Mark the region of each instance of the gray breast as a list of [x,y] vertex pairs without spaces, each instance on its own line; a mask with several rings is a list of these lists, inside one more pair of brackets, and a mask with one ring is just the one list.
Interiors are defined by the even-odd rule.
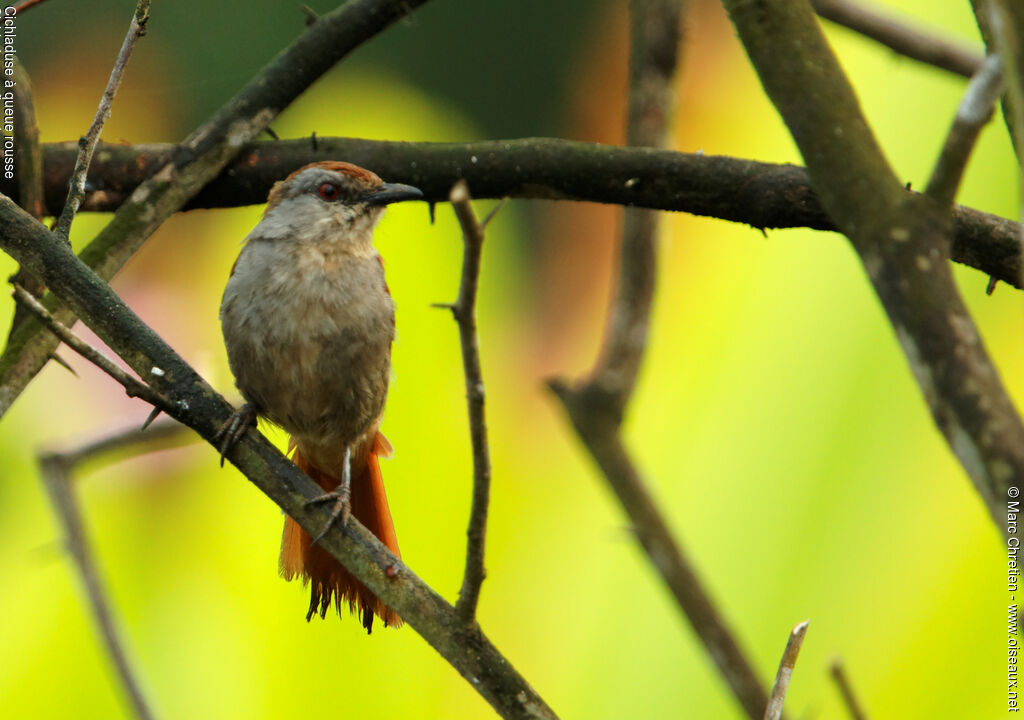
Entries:
[[355,440],[369,429],[382,415],[390,373],[390,351],[394,333],[394,307],[384,281],[383,269],[377,256],[325,255],[315,248],[289,246],[285,243],[255,240],[246,245],[225,291],[221,316],[230,364],[241,394],[268,418],[293,434],[314,440],[325,437]]

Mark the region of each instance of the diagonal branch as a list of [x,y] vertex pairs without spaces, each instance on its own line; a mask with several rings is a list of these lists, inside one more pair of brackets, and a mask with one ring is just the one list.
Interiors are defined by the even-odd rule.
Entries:
[[[561,379],[548,384],[565,407],[575,430],[619,500],[640,543],[747,715],[754,720],[761,720],[768,698],[752,667],[698,577],[690,560],[676,541],[620,437],[619,430],[641,366],[647,342],[650,311],[655,289],[657,217],[652,211],[628,208],[624,219],[617,285],[601,354],[587,381],[573,386]],[[678,0],[636,0],[630,3],[631,17],[630,93],[628,131],[629,141],[663,145],[672,101],[672,83],[679,43],[680,7]],[[626,182],[626,187],[648,183]],[[596,177],[607,178],[607,169]]]
[[[179,210],[247,144],[256,138],[274,118],[320,76],[359,45],[423,4],[427,0],[351,0],[311,24],[297,41],[280,53],[224,106],[180,144],[122,204],[110,223],[81,253],[81,259],[103,279],[109,280],[168,217]],[[11,337],[0,360],[0,418],[46,362],[55,345],[38,323],[27,322]],[[43,303],[63,324],[72,325],[72,314],[66,309],[57,310],[59,302],[47,295]]]
[[[112,289],[65,246],[6,197],[0,196],[0,248],[41,278],[99,337],[139,374],[144,376],[154,366],[163,371],[153,378],[153,388],[169,399],[168,414],[197,432],[210,443],[234,409],[125,305]],[[464,625],[452,607],[353,518],[344,528],[336,522],[318,543],[433,646],[504,718],[556,718],[555,714],[478,628]],[[250,432],[227,454],[232,463],[313,537],[326,525],[327,510],[308,504],[323,491],[261,435]]]
[[563,382],[553,381],[550,386],[565,406],[574,427],[622,505],[638,541],[652,562],[747,716],[755,720],[760,720],[769,698],[752,664],[726,620],[718,609],[681,544],[675,540],[664,517],[622,443],[616,428],[607,421],[608,409],[602,397],[573,390]]
[[42,454],[38,459],[42,479],[64,531],[66,546],[70,552],[84,584],[92,612],[107,650],[130,701],[135,714],[140,720],[151,720],[154,716],[133,670],[120,635],[87,540],[81,513],[74,490],[74,472],[79,464],[94,457],[117,450],[129,449],[135,452],[149,451],[156,444],[161,448],[179,441],[185,428],[177,422],[170,421],[155,426],[144,434],[137,430],[117,434],[69,451]]
[[922,30],[912,25],[853,0],[812,0],[813,9],[822,17],[872,39],[888,47],[896,53],[968,78],[972,77],[979,69],[983,58],[980,53],[957,42]]
[[1024,428],[956,288],[947,260],[952,237],[950,212],[930,198],[908,194],[889,166],[863,117],[853,90],[830,49],[807,0],[764,0],[754,5],[743,0],[723,1],[766,91],[783,118],[803,156],[823,207],[852,243],[887,314],[935,422],[981,496],[998,528],[1005,533],[1005,498],[1009,488],[1024,482]]
[[484,238],[484,227],[477,219],[472,207],[468,187],[465,181],[460,181],[451,189],[450,200],[463,232],[464,242],[464,256],[461,280],[457,300],[450,308],[458,326],[462,353],[473,457],[474,477],[470,519],[467,534],[466,565],[462,584],[455,607],[456,612],[466,624],[474,620],[481,587],[486,574],[484,563],[486,528],[490,489],[491,468],[484,410],[485,398],[476,327],[475,308]]
[[130,57],[139,38],[144,34],[149,18],[150,0],[139,0],[136,9],[93,120],[86,134],[79,140],[79,151],[64,207],[57,222],[55,230],[58,236],[67,241],[69,237],[71,225],[85,191],[86,178],[93,154],[103,128],[111,113],[114,98],[119,88]]
[[[465,143],[412,143],[343,138],[319,138],[315,151],[307,139],[252,143],[185,207],[190,208],[230,207],[263,203],[273,182],[310,162],[341,157],[397,181],[420,187],[428,201],[444,202],[455,181],[466,178],[477,198],[533,198],[588,201],[685,212],[747,224],[759,229],[798,227],[826,230],[837,230],[812,189],[804,167],[647,148],[629,148],[548,138],[533,138]],[[951,259],[975,268],[1014,287],[1022,287],[1020,224],[966,207],[955,206]],[[124,146],[103,143],[102,154],[93,164],[89,179],[96,189],[84,202],[83,210],[110,211],[116,209],[144,178],[166,162],[175,146],[163,144]],[[48,206],[57,205],[70,175],[76,149],[73,143],[44,145]],[[0,182],[0,192],[17,193],[17,184]]]

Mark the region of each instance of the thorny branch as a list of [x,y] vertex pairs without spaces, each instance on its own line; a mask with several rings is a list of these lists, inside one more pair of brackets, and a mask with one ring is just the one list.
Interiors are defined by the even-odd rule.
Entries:
[[66,241],[69,237],[71,225],[85,191],[86,178],[93,154],[104,126],[111,113],[114,98],[119,88],[130,57],[139,38],[143,36],[149,19],[149,9],[151,0],[139,0],[128,31],[125,37],[93,120],[86,134],[79,140],[79,150],[64,206],[55,228],[57,235]]
[[474,620],[482,583],[486,575],[484,563],[486,530],[490,488],[491,468],[485,416],[485,391],[480,363],[475,313],[475,308],[485,230],[477,219],[472,207],[468,188],[465,181],[460,181],[451,190],[450,201],[460,224],[464,240],[464,254],[461,280],[457,300],[450,308],[459,328],[473,456],[473,489],[470,519],[467,531],[467,550],[464,577],[455,609],[463,622],[470,623]]
[[[652,211],[633,209],[625,216],[616,292],[601,354],[588,380],[573,387],[563,380],[550,381],[550,387],[566,408],[572,424],[625,510],[641,545],[675,597],[685,615],[747,715],[754,720],[761,720],[768,698],[751,665],[704,588],[680,544],[674,538],[621,439],[619,429],[634,388],[647,343],[649,319],[655,284],[657,219]],[[679,44],[681,4],[678,0],[636,0],[630,3],[631,22],[630,96],[628,126],[629,141],[663,145],[672,103],[672,83]]]
[[786,123],[805,160],[820,202],[858,253],[871,282],[886,311],[935,422],[976,487],[1001,533],[1005,533],[1005,498],[1009,487],[1024,482],[1024,428],[956,287],[947,261],[953,228],[948,210],[928,197],[909,195],[886,161],[861,112],[853,90],[826,41],[808,3],[785,0],[764,0],[755,6],[742,0],[723,1],[766,91]]
[[136,454],[189,440],[185,435],[186,428],[177,422],[168,421],[153,426],[146,434],[136,430],[117,434],[66,452],[45,453],[38,458],[42,479],[65,533],[65,541],[83,581],[93,615],[109,654],[130,701],[135,714],[141,720],[151,720],[154,716],[128,659],[124,643],[117,629],[108,600],[89,546],[74,488],[74,471],[82,462],[113,451],[128,449]]
[[812,0],[813,9],[822,17],[881,43],[899,54],[968,78],[972,77],[979,69],[983,58],[980,53],[957,42],[921,30],[896,18],[889,16],[866,5],[850,0]]
[[[0,247],[35,274],[141,377],[157,366],[162,372],[152,377],[152,387],[169,400],[167,414],[197,431],[209,443],[234,410],[195,371],[129,309],[110,287],[71,252],[69,248],[6,197],[0,195]],[[318,543],[429,642],[504,718],[556,718],[555,714],[477,627],[467,628],[450,604],[429,587],[353,518],[344,528],[335,523]],[[327,511],[308,503],[323,491],[261,435],[249,432],[228,454],[228,459],[312,536],[325,526]]]
[[[629,148],[548,138],[536,138],[468,143],[413,143],[341,138],[318,138],[316,150],[307,139],[252,143],[184,208],[230,207],[263,203],[272,184],[296,169],[316,160],[344,158],[391,179],[420,187],[427,201],[444,202],[455,181],[465,178],[478,199],[508,197],[589,201],[692,213],[746,224],[759,229],[802,227],[821,230],[837,230],[813,191],[806,170],[798,166],[648,148]],[[1022,286],[1020,224],[970,208],[954,206],[951,258],[1017,288]],[[116,209],[144,178],[168,161],[174,146],[160,144],[127,146],[102,144],[90,172],[90,184],[96,188],[84,201],[83,210],[108,211]],[[77,151],[73,143],[43,145],[48,207],[59,206]],[[0,182],[0,191],[10,195],[17,192],[16,184]]]
[[[167,218],[182,208],[207,182],[216,176],[244,145],[254,140],[284,108],[333,65],[360,44],[408,14],[427,0],[352,0],[318,19],[290,46],[281,52],[226,104],[172,151],[119,207],[113,219],[80,254],[83,261],[104,280],[109,280]],[[0,360],[0,418],[44,365],[55,346],[38,323],[26,322],[12,335]],[[71,325],[73,316],[51,296],[45,296],[42,302],[63,324]]]

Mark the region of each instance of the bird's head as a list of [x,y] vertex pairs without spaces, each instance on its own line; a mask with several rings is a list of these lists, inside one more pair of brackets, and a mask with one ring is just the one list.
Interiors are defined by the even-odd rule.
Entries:
[[272,236],[307,237],[311,234],[316,238],[345,239],[350,242],[370,241],[373,229],[387,204],[422,198],[424,194],[418,189],[408,185],[384,182],[375,173],[349,163],[337,161],[321,161],[304,166],[273,186],[269,195],[262,225],[265,233]]

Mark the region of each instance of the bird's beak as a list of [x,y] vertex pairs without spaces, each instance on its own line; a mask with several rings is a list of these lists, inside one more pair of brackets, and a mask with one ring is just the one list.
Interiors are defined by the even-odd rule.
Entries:
[[417,188],[412,186],[398,183],[384,183],[366,194],[363,199],[367,204],[376,206],[389,204],[402,201],[419,199],[423,198],[423,192]]

